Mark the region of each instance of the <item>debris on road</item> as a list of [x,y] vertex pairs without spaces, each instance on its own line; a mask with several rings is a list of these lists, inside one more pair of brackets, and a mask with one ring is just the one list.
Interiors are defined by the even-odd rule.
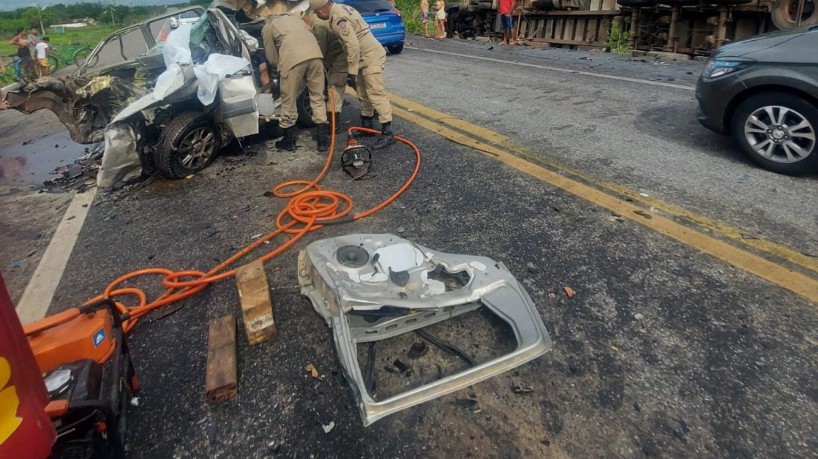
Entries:
[[26,260],[20,259],[11,259],[8,264],[7,267],[10,268],[21,266],[25,261]]
[[524,385],[520,380],[512,380],[511,387],[512,385],[512,391],[516,394],[525,394],[532,393],[533,389],[529,386]]
[[[338,355],[366,426],[390,414],[469,386],[523,364],[546,353],[553,346],[539,313],[525,290],[502,263],[483,257],[436,252],[391,234],[365,234],[342,236],[313,242],[298,254],[298,275],[302,294],[308,297],[317,313],[322,316],[333,331]],[[415,331],[423,338],[463,358],[469,365],[467,369],[414,388],[411,392],[373,400],[358,364],[356,346],[399,336]],[[493,313],[510,327],[517,342],[514,350],[477,365],[468,354],[430,333],[423,328],[478,310]],[[393,364],[402,374],[408,374],[409,366],[395,358]],[[398,280],[394,273],[403,273]]]
[[568,298],[572,298],[575,294],[575,291],[569,286],[564,286],[563,289],[565,293]]
[[335,427],[335,425],[334,421],[330,421],[328,424],[324,425],[322,425],[322,428],[325,434],[329,434]]
[[320,375],[316,367],[311,363],[309,363],[306,367],[305,365],[305,370],[309,373],[312,378],[316,378],[316,379],[320,377]]
[[470,411],[475,414],[480,413],[482,410],[477,399],[473,398],[467,398],[463,399],[461,398],[456,399],[456,404],[464,407]]
[[398,359],[393,360],[393,366],[402,374],[407,377],[412,375],[412,371],[410,367]]
[[51,193],[58,193],[74,190],[81,192],[96,185],[96,177],[100,168],[100,164],[104,151],[104,146],[101,142],[86,150],[89,152],[84,156],[77,159],[71,164],[61,166],[56,168],[51,174],[60,176],[43,182],[44,191]]

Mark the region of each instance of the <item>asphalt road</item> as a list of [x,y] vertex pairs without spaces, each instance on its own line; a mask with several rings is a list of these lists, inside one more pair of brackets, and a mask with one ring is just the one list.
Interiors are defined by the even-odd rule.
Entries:
[[[239,396],[233,401],[210,405],[203,400],[208,320],[239,311],[235,284],[230,279],[208,289],[165,318],[141,323],[129,337],[143,386],[139,406],[130,410],[131,457],[814,457],[818,447],[818,319],[814,303],[713,257],[617,215],[404,120],[396,119],[396,129],[421,147],[424,162],[418,179],[397,202],[369,219],[312,233],[297,248],[319,238],[351,233],[393,232],[436,250],[489,256],[504,263],[528,290],[554,340],[554,351],[512,372],[391,416],[365,429],[337,361],[329,329],[297,290],[295,249],[266,264],[274,301],[278,336],[250,349],[239,327]],[[409,49],[387,60],[387,88],[398,95],[502,133],[545,159],[581,172],[586,181],[624,185],[804,252],[815,251],[815,178],[792,179],[760,171],[736,155],[724,139],[695,126],[692,91]],[[210,168],[188,180],[152,182],[138,189],[96,198],[65,272],[51,311],[74,305],[99,292],[120,273],[150,266],[184,269],[206,269],[270,229],[284,202],[264,194],[280,181],[313,177],[323,163],[305,132],[298,153],[278,153],[269,141],[247,146],[242,153],[221,157]],[[487,51],[488,45],[422,41],[416,47],[680,85],[693,84],[696,65],[659,65],[598,55],[555,50]],[[375,204],[406,178],[413,164],[408,150],[398,146],[376,155],[370,179],[352,183],[334,166],[322,186],[350,194],[359,210]],[[406,358],[406,341],[379,344],[376,380],[397,385],[385,368],[398,357],[421,373],[435,353],[414,361]],[[466,323],[455,323],[440,332],[476,353],[493,346]],[[513,378],[533,390],[523,395],[512,392]],[[325,378],[313,379],[303,368],[311,362]],[[343,119],[348,122],[357,106],[353,101]],[[476,413],[467,398],[476,399],[481,409]],[[577,293],[569,299],[563,292],[567,285]],[[332,421],[336,426],[327,434],[322,427]]]

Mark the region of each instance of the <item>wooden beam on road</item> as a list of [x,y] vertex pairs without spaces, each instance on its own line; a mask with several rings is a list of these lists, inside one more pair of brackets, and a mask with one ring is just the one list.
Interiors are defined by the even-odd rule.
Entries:
[[235,317],[231,314],[221,318],[211,321],[209,327],[205,396],[208,401],[224,401],[234,398],[237,393],[237,365],[236,342],[236,324]]
[[236,269],[236,276],[237,283],[244,323],[250,345],[258,344],[276,335],[276,329],[273,314],[269,288],[262,261],[255,261]]

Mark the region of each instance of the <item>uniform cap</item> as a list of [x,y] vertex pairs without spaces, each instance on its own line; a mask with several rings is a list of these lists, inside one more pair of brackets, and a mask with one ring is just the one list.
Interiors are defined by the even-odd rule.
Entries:
[[331,0],[309,0],[309,4],[311,9],[314,11],[322,8],[327,5],[330,1]]

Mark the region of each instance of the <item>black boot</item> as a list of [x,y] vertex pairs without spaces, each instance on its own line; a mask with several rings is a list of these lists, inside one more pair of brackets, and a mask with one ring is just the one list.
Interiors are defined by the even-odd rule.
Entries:
[[373,150],[378,150],[386,148],[394,144],[396,140],[393,132],[391,128],[391,122],[382,123],[381,135],[376,141],[372,147]]
[[316,128],[317,136],[317,148],[319,152],[326,152],[330,147],[330,125],[325,123],[321,124],[318,124]]
[[[363,116],[362,114],[361,119],[361,127],[374,130],[374,116]],[[364,136],[370,136],[375,134],[365,133],[359,133]]]
[[283,129],[284,136],[281,140],[275,143],[275,147],[280,150],[294,151],[297,149],[296,140],[296,130],[295,126],[291,126]]

